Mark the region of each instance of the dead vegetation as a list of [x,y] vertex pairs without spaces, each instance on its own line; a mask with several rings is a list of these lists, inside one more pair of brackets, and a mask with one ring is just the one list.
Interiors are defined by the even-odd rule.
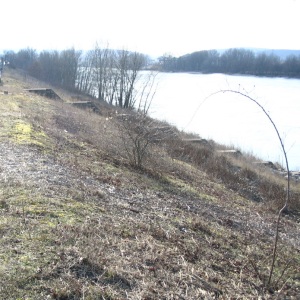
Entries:
[[[218,146],[211,142],[199,145],[183,141],[188,136],[162,124],[153,125],[153,120],[148,120],[146,131],[136,127],[140,123],[118,123],[115,109],[99,106],[99,114],[67,105],[75,97],[65,92],[56,91],[65,102],[60,102],[25,92],[25,88],[38,87],[38,83],[31,78],[12,73],[5,73],[1,90],[7,90],[8,94],[0,94],[0,149],[0,215],[0,299],[231,299],[297,299],[300,292],[299,184],[293,183],[289,211],[282,220],[278,254],[272,285],[266,290],[266,283],[271,260],[277,210],[284,201],[286,180],[265,167],[253,164],[251,158],[235,157],[215,151]],[[136,164],[129,152],[137,135],[149,144],[140,164]],[[172,138],[167,140],[158,127],[172,131]],[[131,144],[126,144],[126,137],[130,138],[133,131]]]

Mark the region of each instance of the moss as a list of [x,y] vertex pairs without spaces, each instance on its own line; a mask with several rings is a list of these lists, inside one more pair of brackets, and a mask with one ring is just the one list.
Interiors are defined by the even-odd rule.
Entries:
[[169,176],[164,177],[169,184],[180,192],[184,194],[188,194],[192,196],[195,196],[200,198],[204,198],[205,195],[202,194],[195,188],[193,186],[178,178],[173,177]]
[[19,111],[20,109],[19,105],[17,103],[13,102],[9,102],[8,106],[10,110],[15,111]]
[[35,130],[33,126],[30,124],[20,120],[18,120],[13,126],[13,127],[10,133],[11,138],[16,142],[20,144],[34,145],[39,146],[43,148],[48,146],[49,144],[49,139],[47,135],[43,131],[39,130]]
[[29,140],[30,136],[32,132],[32,128],[30,124],[21,123],[17,123],[15,126],[15,133],[17,140],[21,141],[24,140]]
[[199,197],[202,199],[204,199],[208,201],[213,201],[211,202],[216,201],[219,200],[215,197],[214,196],[202,193],[199,193]]

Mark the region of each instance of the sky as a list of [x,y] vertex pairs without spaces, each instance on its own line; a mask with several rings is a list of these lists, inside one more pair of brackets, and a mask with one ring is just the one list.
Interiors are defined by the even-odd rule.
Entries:
[[246,48],[291,49],[300,50],[299,30],[300,26],[300,0],[131,0],[2,0],[0,8],[1,15],[0,44],[0,50],[17,50],[28,47],[38,50],[61,50],[73,47],[84,50],[92,49],[98,43],[104,46],[141,52],[156,57],[166,54],[177,56],[196,51],[209,49]]

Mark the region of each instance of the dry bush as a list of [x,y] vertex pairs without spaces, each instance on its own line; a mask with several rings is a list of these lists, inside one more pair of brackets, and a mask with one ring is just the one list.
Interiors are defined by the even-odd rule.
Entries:
[[153,151],[153,146],[158,144],[162,145],[166,140],[173,138],[174,134],[171,127],[166,125],[162,126],[156,121],[150,118],[146,114],[138,113],[126,113],[118,116],[116,122],[122,142],[123,148],[125,150],[127,157],[132,165],[137,168],[140,169],[145,165],[147,160],[150,158]]
[[[249,157],[242,157],[238,158],[226,156],[218,153],[211,147],[204,145],[192,144],[178,139],[168,144],[168,153],[175,158],[197,166],[216,180],[220,181],[229,188],[237,192],[242,196],[253,201],[265,203],[267,208],[273,211],[282,206],[285,201],[286,190],[285,187],[285,179],[273,173],[270,169],[261,167],[254,165]],[[291,200],[289,206],[290,211],[298,211],[300,207],[300,191],[295,185],[291,192]]]

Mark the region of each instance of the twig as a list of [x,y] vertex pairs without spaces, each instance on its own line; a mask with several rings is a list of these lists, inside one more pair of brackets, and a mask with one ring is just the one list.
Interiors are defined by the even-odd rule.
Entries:
[[286,199],[284,204],[282,208],[279,210],[276,223],[276,230],[275,234],[273,250],[271,266],[266,286],[269,287],[271,283],[276,259],[277,250],[279,235],[279,228],[280,222],[283,212],[287,210],[288,204],[290,200],[290,174],[288,160],[286,151],[284,145],[283,141],[275,124],[270,115],[258,101],[246,94],[239,91],[237,91],[228,89],[226,90],[221,90],[212,94],[204,99],[206,100],[210,97],[219,93],[227,93],[225,92],[234,93],[240,95],[244,97],[253,102],[260,107],[263,112],[267,117],[273,126],[281,145],[282,150],[285,158],[286,167],[287,171],[287,190]]

